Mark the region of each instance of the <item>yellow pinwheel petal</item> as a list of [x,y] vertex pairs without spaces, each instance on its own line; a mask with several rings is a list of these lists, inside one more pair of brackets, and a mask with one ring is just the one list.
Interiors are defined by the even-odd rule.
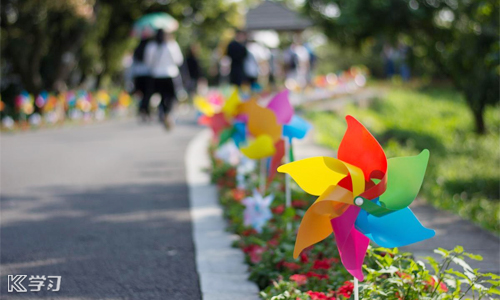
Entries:
[[268,135],[260,135],[254,140],[246,147],[241,148],[241,152],[246,156],[251,159],[259,159],[271,156],[275,153],[276,150],[272,138]]
[[234,117],[238,112],[238,106],[239,106],[241,102],[239,96],[238,89],[234,89],[233,93],[230,96],[225,103],[222,109],[222,111],[228,119],[229,118]]
[[[293,257],[297,258],[304,249],[327,238],[333,231],[330,220],[341,215],[346,211],[353,199],[352,193],[348,190],[339,186],[331,186],[325,190],[325,193],[319,197],[315,203],[307,210],[302,220],[298,230]],[[329,199],[335,197],[335,201]]]
[[289,174],[303,190],[310,194],[318,196],[322,194],[331,186],[333,186],[348,175],[348,169],[344,163],[337,159],[329,157],[313,157],[297,161],[283,165],[278,168],[278,172]]
[[212,104],[209,103],[205,98],[198,96],[197,95],[194,99],[194,104],[195,106],[200,112],[209,117],[213,116],[215,113],[215,109]]
[[343,162],[344,164],[347,168],[351,177],[353,190],[353,196],[357,196],[364,192],[365,188],[365,184],[364,175],[363,171],[359,168],[353,165]]

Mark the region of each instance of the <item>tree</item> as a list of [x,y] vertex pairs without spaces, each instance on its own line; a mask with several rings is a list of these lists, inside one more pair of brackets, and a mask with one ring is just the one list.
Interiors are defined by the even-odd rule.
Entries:
[[305,11],[318,21],[327,36],[342,45],[360,47],[366,40],[376,38],[395,43],[402,35],[419,52],[421,61],[430,61],[441,72],[450,78],[456,88],[462,92],[474,117],[477,133],[485,134],[484,110],[487,105],[499,103],[499,82],[500,78],[499,55],[499,2],[494,0],[373,0],[307,0],[304,5]]
[[55,83],[67,80],[68,72],[64,72],[70,60],[78,49],[87,27],[91,22],[90,16],[92,7],[85,2],[54,0],[43,0],[39,1],[31,0],[22,1],[8,0],[2,3],[1,12],[2,48],[2,64],[9,64],[13,72],[19,75],[24,86],[30,93],[38,93],[42,90],[48,88],[52,89]]
[[[4,0],[0,9],[1,21],[0,26],[1,30],[2,98],[4,102],[12,104],[16,90],[6,97],[7,86],[17,85],[35,95],[43,90],[56,91],[65,87],[74,88],[86,78],[95,77],[98,83],[110,82],[112,78],[119,78],[123,68],[122,59],[127,52],[131,52],[137,42],[130,35],[133,22],[145,14],[152,12],[167,12],[179,21],[181,25],[177,34],[178,41],[183,47],[195,41],[201,45],[205,57],[210,56],[209,51],[217,46],[218,40],[223,29],[234,27],[242,19],[239,11],[240,2],[220,0],[185,0],[169,1],[165,0],[149,1],[123,0]],[[72,74],[80,75],[80,80],[72,80]]]

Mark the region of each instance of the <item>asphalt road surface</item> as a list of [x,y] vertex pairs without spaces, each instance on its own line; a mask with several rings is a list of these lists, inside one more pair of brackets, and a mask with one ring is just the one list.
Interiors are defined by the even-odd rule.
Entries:
[[[195,265],[187,187],[185,180],[184,155],[188,142],[199,129],[187,116],[184,121],[180,120],[173,132],[168,133],[158,124],[140,125],[134,120],[115,121],[78,127],[45,130],[15,134],[1,134],[1,299],[200,299],[199,283]],[[33,275],[62,276],[59,292],[47,291],[48,278],[40,292],[30,292],[29,277]],[[24,293],[8,292],[7,275],[29,275],[22,283],[29,290]]]

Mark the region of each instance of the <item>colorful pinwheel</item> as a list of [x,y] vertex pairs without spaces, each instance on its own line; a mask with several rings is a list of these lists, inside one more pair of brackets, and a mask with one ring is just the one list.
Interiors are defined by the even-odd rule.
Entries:
[[363,280],[362,265],[370,239],[382,247],[401,247],[433,237],[435,232],[422,226],[413,213],[408,207],[417,196],[423,180],[430,152],[426,149],[416,156],[392,158],[387,160],[384,152],[380,145],[367,129],[353,117],[346,116],[348,127],[338,150],[338,158],[324,157],[312,157],[280,166],[277,171],[289,174],[305,192],[319,197],[307,211],[302,220],[298,232],[293,256],[297,258],[302,250],[326,238],[334,231],[339,252],[344,266],[356,279]]

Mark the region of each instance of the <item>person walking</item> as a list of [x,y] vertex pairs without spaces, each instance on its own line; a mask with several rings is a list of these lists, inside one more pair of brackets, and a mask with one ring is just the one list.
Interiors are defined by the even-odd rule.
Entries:
[[170,113],[176,99],[176,89],[174,83],[174,79],[180,75],[179,68],[182,64],[184,59],[182,53],[178,44],[175,40],[172,34],[166,33],[160,28],[157,32],[155,40],[148,44],[145,51],[145,58],[146,64],[151,68],[151,75],[153,79],[154,93],[159,93],[161,97],[159,116],[161,122],[163,122],[168,131],[173,127],[173,121]]
[[191,99],[197,92],[198,87],[198,83],[202,76],[201,68],[199,62],[199,52],[200,52],[198,44],[193,43],[189,46],[186,57],[187,78],[186,87],[188,93]]
[[150,117],[149,104],[153,89],[152,83],[151,71],[148,65],[146,64],[144,59],[145,55],[145,50],[150,39],[144,36],[135,50],[133,54],[133,60],[131,68],[132,78],[133,76],[134,88],[135,92],[139,92],[141,94],[141,98],[139,106],[139,114],[140,118],[144,121],[149,121]]
[[244,63],[248,53],[245,45],[246,41],[246,34],[244,31],[238,30],[234,39],[228,44],[227,49],[227,56],[231,57],[230,79],[230,83],[239,87],[246,79],[244,67]]

